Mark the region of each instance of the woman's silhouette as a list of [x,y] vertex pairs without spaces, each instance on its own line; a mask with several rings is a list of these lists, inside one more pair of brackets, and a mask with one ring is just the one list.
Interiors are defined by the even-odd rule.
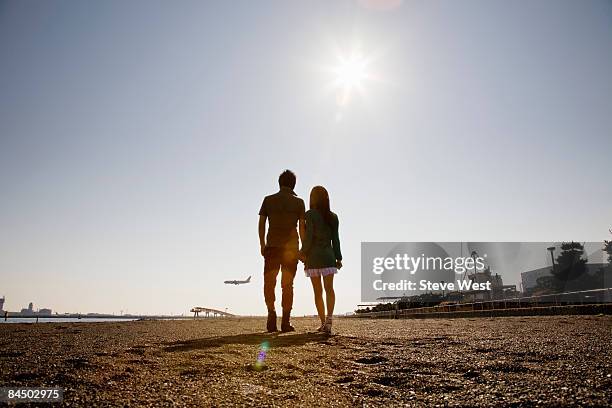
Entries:
[[[323,186],[315,186],[310,192],[310,210],[306,212],[305,217],[306,230],[300,253],[305,266],[305,275],[311,279],[314,292],[315,303],[321,324],[318,330],[331,334],[332,320],[335,301],[335,295],[333,285],[334,276],[342,266],[342,258],[338,230],[339,223],[337,215],[330,210],[329,194]],[[325,313],[325,307],[322,294],[324,287],[326,295],[327,315]]]

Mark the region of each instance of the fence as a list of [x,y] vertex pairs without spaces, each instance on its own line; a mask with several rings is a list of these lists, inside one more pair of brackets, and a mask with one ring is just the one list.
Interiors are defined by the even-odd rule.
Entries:
[[364,318],[386,318],[459,317],[494,316],[546,315],[555,314],[585,314],[612,313],[612,288],[594,290],[515,298],[466,303],[441,304],[436,306],[373,312],[357,313],[349,317]]

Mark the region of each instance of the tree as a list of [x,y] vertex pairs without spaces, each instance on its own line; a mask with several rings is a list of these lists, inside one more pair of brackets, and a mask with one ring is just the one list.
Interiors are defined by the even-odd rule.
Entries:
[[[608,241],[609,240],[604,240],[604,250],[608,255],[608,263],[612,263],[612,240]],[[612,230],[609,230],[611,234],[612,234]]]
[[557,284],[557,289],[562,291],[566,288],[568,281],[573,281],[580,277],[585,273],[587,269],[586,267],[587,259],[583,258],[584,252],[584,246],[581,244],[573,241],[568,243],[566,242],[562,243],[560,255],[556,258],[557,264],[551,272]]
[[[603,249],[608,255],[608,265],[601,268],[597,271],[597,277],[600,289],[607,286],[609,287],[610,282],[606,286],[606,275],[611,277],[612,273],[612,240],[604,240],[604,245]],[[612,234],[612,230],[609,230],[611,234]]]
[[540,295],[545,294],[554,293],[559,291],[558,282],[553,276],[542,276],[537,278],[536,283],[536,288],[534,288],[534,294]]

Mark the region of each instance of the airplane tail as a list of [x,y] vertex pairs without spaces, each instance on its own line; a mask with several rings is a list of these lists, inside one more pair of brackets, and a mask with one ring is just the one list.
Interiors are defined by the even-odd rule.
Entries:
[[251,278],[251,276],[249,276],[246,281],[247,283],[250,282]]

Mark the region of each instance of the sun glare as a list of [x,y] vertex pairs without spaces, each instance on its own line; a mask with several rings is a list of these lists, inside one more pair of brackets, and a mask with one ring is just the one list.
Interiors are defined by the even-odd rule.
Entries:
[[363,94],[363,84],[369,79],[368,68],[368,59],[359,53],[354,52],[349,56],[338,56],[336,64],[331,69],[333,76],[333,86],[337,92],[337,101],[339,105],[344,106],[350,101],[352,94],[356,91]]
[[348,89],[361,86],[363,81],[367,78],[366,65],[366,60],[361,56],[355,55],[348,58],[339,58],[339,63],[335,70],[336,80],[337,85],[343,88]]
[[380,55],[376,54],[362,52],[362,47],[358,42],[350,46],[341,47],[337,44],[333,44],[329,50],[327,64],[317,64],[316,68],[324,80],[324,92],[328,95],[334,95],[336,100],[337,107],[339,112],[337,116],[343,116],[342,112],[350,105],[355,98],[362,100],[367,97],[367,89],[371,83],[375,83],[380,82],[380,78],[376,71],[376,62]]

